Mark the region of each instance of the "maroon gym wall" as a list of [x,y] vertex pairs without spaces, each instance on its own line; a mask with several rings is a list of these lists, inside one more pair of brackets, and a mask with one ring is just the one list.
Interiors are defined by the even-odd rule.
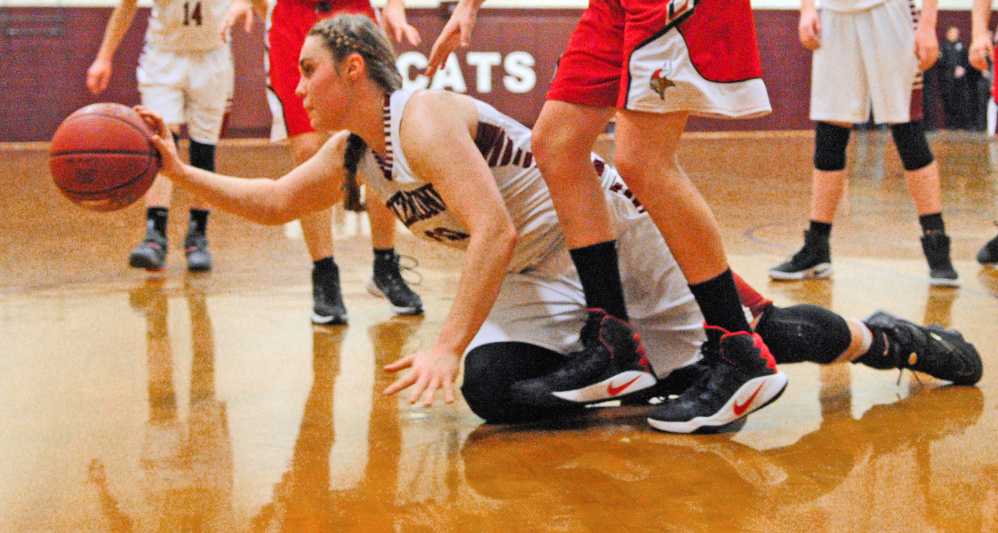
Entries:
[[[92,96],[85,87],[85,73],[100,44],[111,8],[4,8],[6,19],[15,21],[4,26],[0,41],[0,142],[48,140],[63,117],[84,105],[99,101],[113,101],[128,104],[138,103],[135,70],[149,10],[141,9],[115,57],[111,88],[99,97]],[[486,9],[480,14],[472,51],[495,52],[505,59],[513,51],[527,51],[533,58],[536,83],[530,91],[519,95],[505,89],[503,64],[491,69],[492,91],[485,94],[476,91],[476,67],[467,64],[462,53],[460,62],[469,93],[488,102],[517,119],[531,125],[540,110],[554,66],[581,11],[575,10]],[[689,130],[762,130],[811,129],[807,115],[810,80],[810,54],[799,45],[797,34],[798,11],[760,10],[754,12],[765,79],[774,110],[768,117],[741,121],[692,119]],[[262,27],[259,22],[250,36],[238,28],[232,32],[237,75],[234,108],[228,124],[227,137],[264,137],[269,133],[270,114],[265,101]],[[425,40],[417,50],[425,56],[449,14],[444,8],[409,10],[409,21],[420,30]],[[939,14],[939,33],[952,24],[961,28],[964,36],[969,35],[969,11],[946,11]],[[24,28],[37,30],[13,36],[6,30]],[[59,28],[60,36],[45,35],[44,29]],[[62,23],[37,18],[62,16]],[[405,46],[399,46],[398,53],[412,50]],[[410,70],[409,77],[419,74],[416,68]]]

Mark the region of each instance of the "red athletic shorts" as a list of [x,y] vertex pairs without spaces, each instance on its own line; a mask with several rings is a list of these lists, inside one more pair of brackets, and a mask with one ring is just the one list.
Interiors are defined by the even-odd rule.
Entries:
[[269,14],[267,35],[268,47],[268,98],[274,120],[270,138],[275,141],[313,131],[301,99],[294,93],[300,78],[298,66],[299,57],[303,43],[309,31],[318,20],[342,13],[353,13],[366,15],[373,19],[378,20],[369,0],[333,0],[329,2],[315,2],[304,0],[278,0]]
[[761,68],[751,8],[748,0],[591,0],[571,37],[566,51],[560,61],[546,99],[586,105],[661,113],[686,111],[696,115],[724,117],[748,117],[764,115],[771,111],[765,86],[761,79]]

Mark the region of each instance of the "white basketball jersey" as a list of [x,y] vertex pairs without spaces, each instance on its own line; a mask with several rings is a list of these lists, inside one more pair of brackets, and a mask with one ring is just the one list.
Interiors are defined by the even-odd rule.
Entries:
[[[516,228],[518,237],[509,267],[509,272],[521,272],[536,264],[564,240],[548,189],[535,163],[530,149],[531,133],[529,129],[485,103],[476,100],[479,122],[475,143],[489,166]],[[369,150],[357,166],[367,183],[395,214],[415,235],[461,249],[466,248],[469,235],[428,180],[414,174],[404,152],[400,149],[399,126],[403,110],[415,90],[399,90],[393,93],[385,110],[387,152],[385,160],[376,159]],[[596,166],[603,178],[605,187],[609,188],[607,167],[597,159]]]
[[145,38],[146,42],[159,49],[176,52],[193,52],[217,49],[225,44],[219,34],[223,17],[229,6],[231,0],[154,0],[153,6]]

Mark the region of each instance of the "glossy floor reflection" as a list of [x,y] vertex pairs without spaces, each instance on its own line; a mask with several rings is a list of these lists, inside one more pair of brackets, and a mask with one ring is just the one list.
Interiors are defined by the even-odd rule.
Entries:
[[[208,229],[217,269],[205,275],[187,274],[181,249],[188,199],[179,194],[171,219],[169,269],[153,276],[126,268],[127,251],[142,237],[142,206],[107,214],[83,212],[59,197],[47,176],[44,147],[3,146],[0,192],[0,434],[0,531],[735,531],[998,531],[998,272],[973,263],[975,251],[996,233],[991,220],[998,217],[995,143],[942,134],[931,139],[943,171],[945,218],[963,288],[930,289],[918,241],[918,224],[888,135],[858,135],[849,150],[853,180],[833,237],[834,280],[771,284],[764,271],[798,248],[808,208],[811,138],[799,135],[699,136],[684,143],[682,161],[718,214],[734,268],[779,304],[814,303],[860,318],[880,308],[918,322],[958,327],[981,350],[986,370],[978,388],[947,387],[929,377],[850,366],[785,365],[791,384],[783,397],[732,433],[708,436],[669,436],[647,428],[642,409],[594,409],[587,417],[532,427],[485,427],[463,402],[420,409],[379,392],[393,380],[380,367],[434,341],[454,293],[461,256],[400,235],[399,251],[419,258],[426,317],[398,317],[363,288],[372,264],[365,222],[350,214],[336,216],[337,251],[351,323],[346,327],[312,327],[308,255],[296,227],[260,227],[214,212]],[[218,167],[224,172],[274,177],[289,165],[284,150],[250,141],[222,145]]]

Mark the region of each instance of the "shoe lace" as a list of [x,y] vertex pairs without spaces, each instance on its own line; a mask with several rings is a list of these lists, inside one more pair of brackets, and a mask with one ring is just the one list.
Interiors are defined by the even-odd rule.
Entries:
[[417,286],[421,284],[423,277],[421,273],[417,270],[419,263],[415,257],[402,254],[396,254],[395,262],[397,262],[399,274],[403,280],[411,286]]

